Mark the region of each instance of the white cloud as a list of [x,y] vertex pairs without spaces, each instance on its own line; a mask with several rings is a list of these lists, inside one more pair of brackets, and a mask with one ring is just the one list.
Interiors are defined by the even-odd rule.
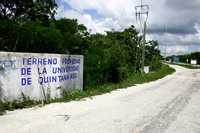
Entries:
[[95,32],[103,33],[105,31],[109,30],[109,29],[105,27],[100,23],[102,22],[97,22],[97,20],[93,20],[91,16],[92,15],[87,14],[83,14],[80,12],[78,12],[74,10],[64,10],[64,7],[61,6],[61,8],[60,6],[57,12],[59,12],[56,14],[59,14],[55,17],[60,18],[64,18],[77,19],[79,23],[86,25],[89,28],[87,29],[92,29],[92,33],[97,33]]
[[90,9],[94,9],[100,14],[106,18],[115,18],[128,17],[132,14],[130,14],[133,10],[133,6],[131,0],[91,0],[65,0],[69,5],[78,10]]
[[[72,1],[64,0],[73,7],[73,9],[69,9],[65,10],[64,7],[64,5],[59,6],[58,10],[56,11],[58,12],[56,18],[60,18],[64,17],[74,19],[78,19],[78,22],[87,26],[88,28],[88,29],[92,30],[92,33],[105,33],[105,31],[109,31],[112,29],[118,30],[122,29],[121,25],[120,25],[118,20],[114,18],[113,17],[108,17],[109,15],[106,17],[102,19],[95,19],[89,14],[84,13],[83,10],[86,9],[95,9],[95,7],[102,7],[97,4],[95,6],[94,1],[92,5],[92,3],[86,0],[86,1],[81,3],[81,1],[76,0]],[[112,16],[112,13],[111,15]]]
[[[97,21],[104,25],[106,28],[118,30],[123,29],[130,26],[135,21],[134,6],[132,1],[130,0],[91,0],[62,0],[64,1],[70,5],[75,10],[79,12],[83,12],[86,9],[94,9],[98,14],[102,16],[103,19],[99,20],[94,20],[95,22]],[[103,26],[98,23],[97,22],[97,26]],[[118,27],[113,27],[116,26]]]

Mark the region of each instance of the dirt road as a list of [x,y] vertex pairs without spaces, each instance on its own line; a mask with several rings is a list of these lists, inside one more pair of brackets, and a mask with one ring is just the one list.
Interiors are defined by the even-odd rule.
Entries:
[[37,107],[9,112],[5,115],[0,117],[0,133],[200,133],[200,70],[190,70],[177,66],[173,66],[177,71],[176,73],[154,82],[138,85],[125,89],[118,90],[104,95],[93,97],[93,99],[88,99],[80,101],[76,101],[67,103],[61,103],[51,104],[41,108]]

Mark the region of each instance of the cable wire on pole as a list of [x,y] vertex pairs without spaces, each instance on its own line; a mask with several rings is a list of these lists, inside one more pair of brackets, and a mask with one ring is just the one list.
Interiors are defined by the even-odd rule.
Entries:
[[144,72],[145,58],[145,51],[146,37],[147,23],[149,12],[149,5],[145,4],[143,4],[143,0],[141,0],[141,1],[140,5],[136,6],[135,7],[135,11],[136,19],[137,23],[139,21],[140,34],[142,34],[142,40],[141,44],[142,52],[141,70],[143,72]]

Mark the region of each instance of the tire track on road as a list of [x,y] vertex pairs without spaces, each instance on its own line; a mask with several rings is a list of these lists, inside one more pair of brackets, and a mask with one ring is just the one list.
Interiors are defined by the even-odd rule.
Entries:
[[174,98],[171,102],[168,103],[160,113],[151,119],[148,123],[144,124],[143,128],[142,129],[139,133],[163,133],[170,125],[173,121],[175,121],[179,113],[186,107],[189,102],[191,98],[192,94],[198,92],[200,88],[199,87],[199,81],[194,81],[193,85],[189,88],[183,93]]

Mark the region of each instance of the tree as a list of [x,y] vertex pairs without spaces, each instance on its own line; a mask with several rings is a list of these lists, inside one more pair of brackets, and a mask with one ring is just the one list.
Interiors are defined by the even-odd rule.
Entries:
[[29,52],[46,53],[59,53],[62,46],[63,38],[63,37],[60,31],[57,29],[53,27],[46,27],[36,22],[29,22],[27,23],[21,27],[20,33],[18,35],[18,42],[16,51],[25,52]]
[[151,70],[155,70],[160,68],[161,66],[160,60],[161,60],[160,52],[158,48],[158,42],[156,41],[150,41],[146,44],[145,49],[145,65],[147,65],[151,67]]
[[132,72],[138,72],[141,66],[141,60],[142,50],[140,44],[142,38],[138,35],[138,33],[135,28],[134,26],[130,26],[132,27],[128,28],[121,32],[117,32],[113,31],[111,32],[107,32],[107,36],[113,40],[117,40],[119,41],[119,45],[123,45],[125,49],[128,54],[127,59],[126,57],[127,63],[129,67]]
[[55,0],[0,0],[0,19],[11,19],[18,20],[16,19],[29,20],[37,20],[46,21],[50,18],[54,18],[56,11],[57,4],[56,4]]
[[84,54],[84,53],[87,48],[89,43],[88,42],[89,33],[88,33],[87,29],[84,25],[80,24],[79,25],[76,19],[69,20],[71,19],[60,19],[55,22],[56,28],[60,30],[64,38],[62,47],[64,52],[70,54]]
[[60,52],[63,40],[63,36],[59,30],[53,27],[48,27],[44,26],[39,22],[28,22],[22,25],[10,20],[1,20],[0,23],[0,50],[3,51],[23,52],[35,52],[42,53],[40,52],[49,53],[58,53]]
[[15,51],[15,50],[17,46],[16,45],[18,42],[18,37],[20,29],[20,27],[16,22],[9,20],[0,20],[0,50],[3,51]]

